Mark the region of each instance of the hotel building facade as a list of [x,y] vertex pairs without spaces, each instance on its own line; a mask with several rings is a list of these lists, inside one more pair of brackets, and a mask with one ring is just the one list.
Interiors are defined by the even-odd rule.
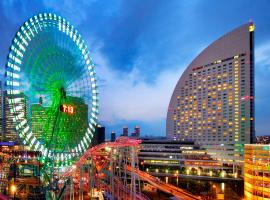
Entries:
[[201,52],[191,63],[183,73],[176,86],[170,101],[167,114],[166,131],[167,138],[175,140],[188,141],[194,141],[203,147],[207,149],[209,154],[216,158],[225,162],[243,162],[244,150],[244,144],[252,143],[255,138],[254,122],[254,23],[249,23],[239,27],[223,36],[214,42]]

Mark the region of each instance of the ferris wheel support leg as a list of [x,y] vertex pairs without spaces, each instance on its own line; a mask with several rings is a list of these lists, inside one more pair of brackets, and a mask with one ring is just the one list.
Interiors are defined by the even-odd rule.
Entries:
[[72,198],[74,190],[73,192],[73,175],[70,179],[70,193],[69,191],[70,200],[73,200],[74,198],[75,197]]
[[94,190],[96,186],[97,188],[97,181],[94,174],[95,174],[95,168],[93,160],[91,160],[90,168],[91,178],[91,194],[93,197],[94,194]]
[[[136,146],[135,150],[135,154],[136,160],[135,159],[136,163],[136,168],[139,169],[139,164],[138,153],[138,149]],[[138,183],[138,193],[141,194],[141,190],[140,177],[136,175],[136,176]]]
[[114,199],[114,172],[113,168],[114,170],[113,165],[113,150],[111,150],[110,155],[110,181],[111,191],[111,195]]
[[136,148],[132,146],[131,149],[131,199],[134,200],[132,199],[136,200],[136,183],[135,179],[136,181],[135,176],[135,152],[136,154],[135,149]]
[[79,199],[82,200],[83,200],[83,181],[82,177],[83,175],[83,171],[84,165],[81,165],[80,168],[80,178],[79,193]]

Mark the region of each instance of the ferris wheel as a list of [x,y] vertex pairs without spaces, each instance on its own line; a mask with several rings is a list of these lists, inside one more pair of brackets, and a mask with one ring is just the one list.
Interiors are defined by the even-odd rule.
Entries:
[[77,30],[65,19],[52,13],[43,13],[32,17],[24,23],[16,34],[11,45],[6,66],[6,95],[8,98],[9,107],[13,117],[13,122],[17,133],[24,144],[35,150],[42,151],[42,162],[53,162],[57,166],[70,165],[90,146],[97,122],[98,108],[98,93],[94,65],[85,44]]

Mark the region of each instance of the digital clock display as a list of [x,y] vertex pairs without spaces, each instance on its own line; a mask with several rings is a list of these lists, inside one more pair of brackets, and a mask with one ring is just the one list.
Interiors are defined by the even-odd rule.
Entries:
[[65,104],[62,104],[60,107],[60,111],[68,114],[74,114],[75,113],[75,109],[74,106]]

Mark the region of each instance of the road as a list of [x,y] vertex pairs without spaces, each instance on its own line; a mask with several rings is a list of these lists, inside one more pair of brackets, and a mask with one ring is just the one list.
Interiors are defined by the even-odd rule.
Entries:
[[[187,192],[182,189],[172,185],[159,180],[159,179],[145,172],[135,169],[135,171],[134,171],[140,178],[140,179],[148,182],[160,190],[164,192],[169,193],[176,197],[177,199],[184,200],[201,200],[201,198],[197,196],[191,194]],[[131,172],[131,166],[127,166],[127,170]]]

